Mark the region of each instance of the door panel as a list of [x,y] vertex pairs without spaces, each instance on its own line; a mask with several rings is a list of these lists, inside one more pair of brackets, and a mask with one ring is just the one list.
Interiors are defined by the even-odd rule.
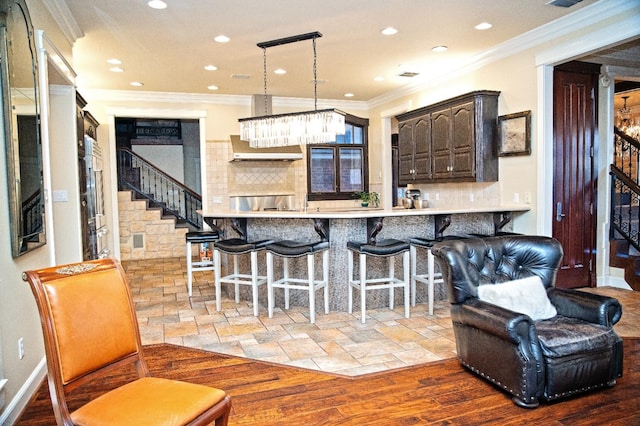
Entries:
[[594,166],[596,123],[596,106],[597,74],[592,74],[593,67],[586,63],[584,69],[574,63],[568,70],[558,67],[554,70],[554,182],[552,235],[562,243],[564,254],[556,285],[565,288],[595,286],[595,234],[596,180]]

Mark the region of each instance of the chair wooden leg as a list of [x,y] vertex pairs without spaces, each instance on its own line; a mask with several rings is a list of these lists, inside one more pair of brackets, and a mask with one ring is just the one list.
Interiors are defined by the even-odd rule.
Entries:
[[408,251],[403,254],[403,262],[404,284],[404,297],[405,315],[406,319],[410,317],[410,272],[410,254]]
[[310,252],[307,256],[309,294],[310,323],[315,323],[315,298],[314,265],[314,254]]
[[395,277],[395,256],[388,256],[388,275],[389,283],[388,281],[389,287],[389,309],[393,310],[395,303],[394,297],[395,293],[395,289],[392,285]]
[[366,254],[360,254],[360,272],[359,270],[360,278],[360,286],[361,308],[361,322],[364,324],[366,321]]
[[[251,274],[252,288],[253,310],[254,316],[258,317],[258,266],[257,251],[251,251]],[[239,294],[235,297],[239,298]]]
[[272,253],[267,251],[266,255],[267,273],[268,305],[268,314],[269,318],[273,318],[274,304],[274,290],[273,286],[274,276],[274,257]]
[[433,315],[434,295],[435,268],[435,259],[431,249],[428,249],[428,255],[427,253],[428,259],[428,303],[429,315]]
[[289,277],[289,260],[286,256],[282,258],[283,266],[283,282],[285,286],[284,288],[285,308],[288,311],[290,307],[290,300]]
[[411,306],[415,307],[416,303],[416,282],[415,277],[417,273],[417,250],[415,246],[411,245],[410,247],[411,267],[411,273],[410,271],[411,277],[410,276],[411,284]]
[[353,307],[353,269],[353,263],[354,261],[353,256],[353,252],[350,250],[348,250],[348,313],[352,315]]
[[329,264],[328,266],[329,258],[329,251],[325,250],[323,253],[323,273],[322,278],[324,285],[324,300],[325,314],[329,314]]
[[215,267],[214,272],[214,276],[216,304],[216,310],[221,312],[221,260],[220,251],[214,249],[213,255],[214,257],[214,265]]
[[192,266],[192,244],[189,242],[187,242],[186,252],[187,274],[187,280],[188,294],[190,298],[192,295],[192,273],[193,275]]

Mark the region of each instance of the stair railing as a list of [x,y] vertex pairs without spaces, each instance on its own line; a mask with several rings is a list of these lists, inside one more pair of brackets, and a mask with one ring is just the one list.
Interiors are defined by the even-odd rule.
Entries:
[[640,174],[640,142],[618,129],[614,127],[614,162],[610,165],[611,186],[610,239],[617,239],[621,237],[625,239],[638,250],[640,250]]
[[118,148],[118,190],[131,190],[136,194],[163,208],[164,212],[169,214],[197,229],[202,229],[202,217],[196,212],[202,209],[202,196],[170,176],[154,165],[127,148]]
[[43,204],[41,198],[41,192],[39,188],[22,203],[22,209],[23,225],[22,234],[25,240],[30,241],[34,240],[38,242],[38,234],[42,231],[43,223]]

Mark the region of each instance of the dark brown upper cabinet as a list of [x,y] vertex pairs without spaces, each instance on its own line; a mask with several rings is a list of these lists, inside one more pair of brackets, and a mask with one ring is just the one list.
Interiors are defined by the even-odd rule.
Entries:
[[399,184],[403,186],[409,183],[461,182],[489,182],[498,180],[497,125],[499,92],[482,90],[469,93],[396,116],[399,123]]

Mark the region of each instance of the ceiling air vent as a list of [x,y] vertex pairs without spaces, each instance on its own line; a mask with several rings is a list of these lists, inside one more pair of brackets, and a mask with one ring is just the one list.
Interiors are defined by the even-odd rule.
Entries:
[[401,77],[406,77],[411,78],[415,77],[420,74],[417,72],[406,71],[399,74],[397,75]]
[[250,79],[251,77],[250,75],[244,74],[232,74],[231,77],[233,79],[238,79],[243,80]]
[[550,5],[562,7],[566,7],[565,8],[573,6],[578,3],[582,1],[583,0],[552,0],[548,2],[545,4]]

